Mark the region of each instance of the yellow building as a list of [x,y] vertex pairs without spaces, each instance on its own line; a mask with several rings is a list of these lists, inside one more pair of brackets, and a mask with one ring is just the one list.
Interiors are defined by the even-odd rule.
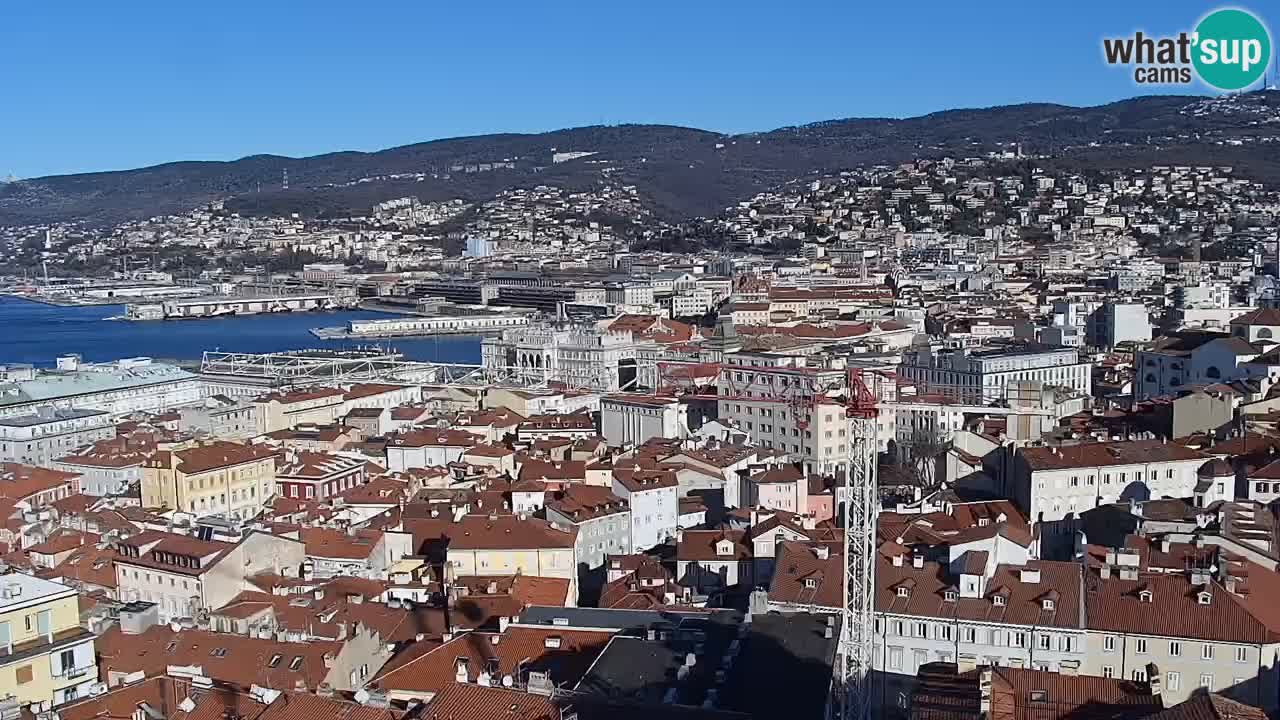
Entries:
[[166,508],[203,515],[220,514],[239,519],[246,519],[257,515],[263,506],[275,493],[276,450],[266,446],[217,441],[181,450],[157,452],[144,463],[141,491],[144,507]]
[[11,696],[38,712],[87,695],[89,686],[97,681],[94,634],[80,625],[77,593],[75,589],[58,583],[19,573],[0,575],[0,698]]

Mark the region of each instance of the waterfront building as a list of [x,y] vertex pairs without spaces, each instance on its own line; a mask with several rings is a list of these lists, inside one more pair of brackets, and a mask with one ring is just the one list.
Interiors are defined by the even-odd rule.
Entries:
[[203,395],[199,377],[176,366],[158,363],[147,357],[123,359],[108,363],[87,364],[81,362],[78,356],[59,357],[56,369],[36,369],[29,366],[9,366],[0,371],[0,417],[24,416],[37,412],[41,406],[51,405],[56,408],[98,410],[114,417],[140,411],[158,412],[199,402]]
[[0,417],[0,461],[11,461],[46,466],[54,459],[83,446],[114,437],[115,429],[110,416],[105,411],[89,409],[61,408],[46,404],[30,415]]

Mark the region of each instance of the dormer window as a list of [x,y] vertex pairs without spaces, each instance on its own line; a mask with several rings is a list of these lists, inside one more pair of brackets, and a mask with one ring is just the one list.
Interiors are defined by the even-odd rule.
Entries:
[[957,600],[958,595],[956,591],[952,590],[945,590],[944,593],[944,600],[949,602],[953,602]]
[[804,583],[806,588],[813,589],[817,587],[817,580],[814,578],[805,578]]
[[1047,611],[1051,611],[1055,609],[1055,604],[1054,600],[1050,599],[1043,599],[1042,602],[1042,609]]
[[989,525],[989,519],[984,517],[978,519],[978,527],[984,527]]
[[1148,589],[1144,589],[1139,592],[1139,598],[1140,602],[1145,603],[1151,603],[1153,600],[1153,592]]
[[994,606],[1005,606],[1006,600],[1004,596],[1000,595],[995,595],[992,599]]
[[910,588],[903,586],[896,588],[897,596],[903,598],[909,597],[910,593]]
[[1203,591],[1197,594],[1197,600],[1198,604],[1203,605],[1210,605],[1212,596],[1208,591]]

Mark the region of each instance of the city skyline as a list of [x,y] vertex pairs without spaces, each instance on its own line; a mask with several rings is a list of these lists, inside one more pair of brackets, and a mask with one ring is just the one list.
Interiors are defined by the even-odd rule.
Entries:
[[[329,5],[304,18],[276,9],[233,5],[221,17],[199,18],[144,2],[126,9],[87,6],[68,19],[27,7],[0,33],[14,70],[6,93],[18,111],[0,118],[0,134],[21,140],[0,151],[0,174],[27,177],[127,169],[186,160],[232,160],[256,154],[303,156],[348,150],[369,151],[438,139],[503,132],[529,133],[598,124],[670,124],[728,133],[752,132],[846,117],[911,117],[944,110],[1039,102],[1089,107],[1149,93],[1205,94],[1203,85],[1144,87],[1102,61],[1101,37],[1141,29],[1151,33],[1182,31],[1196,20],[1194,13],[1148,3],[1102,8],[991,8],[984,15],[940,6],[926,27],[915,26],[909,9],[823,6],[809,15],[777,17],[755,4],[709,7],[648,6],[644,14],[563,4],[554,9],[508,6],[486,13],[459,7],[436,13],[408,6],[379,16],[335,17]],[[946,58],[964,57],[959,68]]]

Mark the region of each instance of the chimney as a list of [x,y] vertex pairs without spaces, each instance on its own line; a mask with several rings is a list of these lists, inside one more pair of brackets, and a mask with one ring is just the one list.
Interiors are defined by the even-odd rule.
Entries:
[[510,618],[506,616],[500,616],[498,625],[500,633],[505,633],[509,625]]
[[456,664],[456,671],[455,676],[456,682],[464,684],[468,682],[468,674],[467,659],[463,658],[459,658]]
[[924,560],[923,554],[919,552],[914,552],[912,556],[912,564],[913,568],[918,569],[922,569]]
[[980,675],[979,681],[980,699],[980,717],[984,720],[991,717],[992,707],[992,671],[990,667],[984,667]]

